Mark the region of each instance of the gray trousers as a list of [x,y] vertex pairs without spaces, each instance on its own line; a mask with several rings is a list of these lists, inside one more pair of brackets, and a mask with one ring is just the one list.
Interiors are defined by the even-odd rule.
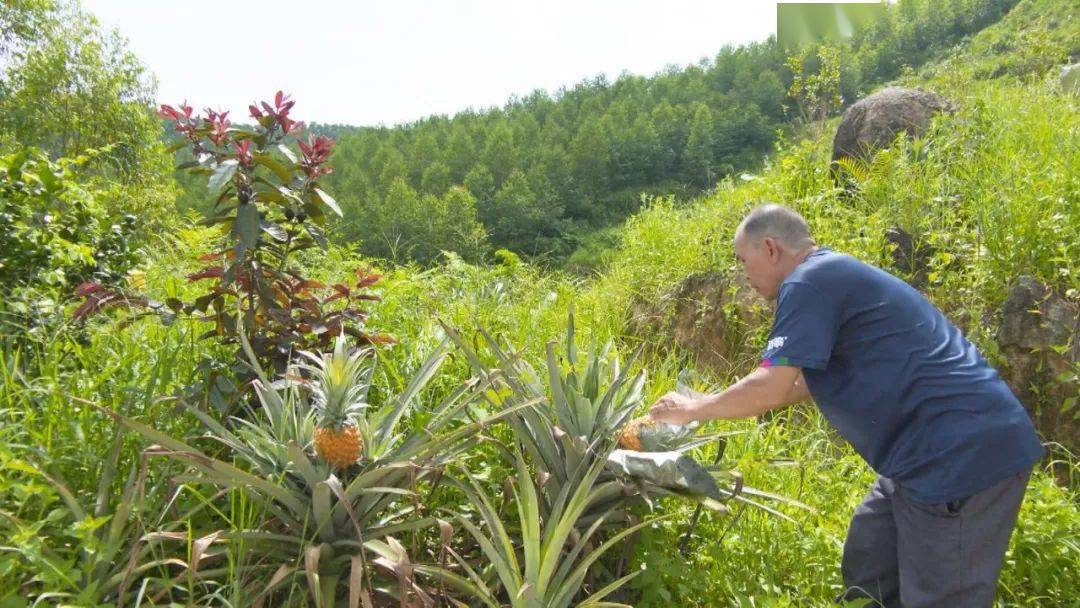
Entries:
[[846,590],[837,600],[875,599],[869,606],[916,608],[986,608],[992,605],[998,576],[1030,474],[1030,468],[966,499],[945,504],[928,504],[912,500],[906,491],[888,478],[879,477],[862,503],[854,512],[844,547],[841,570]]

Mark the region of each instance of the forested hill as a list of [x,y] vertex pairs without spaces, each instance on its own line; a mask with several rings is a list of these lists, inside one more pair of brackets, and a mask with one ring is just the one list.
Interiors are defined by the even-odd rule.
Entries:
[[[314,128],[339,138],[329,183],[347,218],[338,228],[338,239],[359,244],[364,255],[426,263],[438,258],[442,250],[454,250],[468,260],[482,260],[499,247],[540,259],[564,260],[601,228],[617,223],[639,208],[644,195],[671,194],[684,199],[713,186],[720,179],[754,168],[772,148],[778,132],[809,110],[787,94],[796,75],[836,70],[841,101],[850,103],[877,85],[898,75],[905,65],[918,66],[998,19],[1017,3],[1013,0],[901,0],[849,42],[834,46],[834,55],[798,57],[794,63],[773,39],[738,47],[724,47],[715,57],[684,68],[671,68],[651,77],[625,74],[612,83],[601,76],[552,93],[539,91],[511,100],[502,108],[430,117],[401,126],[352,128],[328,124]],[[206,201],[199,184],[184,184],[189,191],[180,201]],[[839,103],[823,109],[836,112]]]

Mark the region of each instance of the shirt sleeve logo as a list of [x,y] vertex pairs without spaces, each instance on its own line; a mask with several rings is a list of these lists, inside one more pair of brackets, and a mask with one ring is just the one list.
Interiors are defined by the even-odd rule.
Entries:
[[780,336],[772,338],[768,341],[765,350],[766,353],[773,351],[782,347],[786,342],[786,336]]

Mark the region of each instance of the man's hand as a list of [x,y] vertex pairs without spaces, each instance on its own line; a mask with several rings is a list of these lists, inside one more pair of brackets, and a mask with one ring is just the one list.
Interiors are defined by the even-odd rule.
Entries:
[[655,402],[650,409],[650,415],[652,419],[661,422],[682,425],[696,419],[698,405],[695,399],[677,392],[669,392]]

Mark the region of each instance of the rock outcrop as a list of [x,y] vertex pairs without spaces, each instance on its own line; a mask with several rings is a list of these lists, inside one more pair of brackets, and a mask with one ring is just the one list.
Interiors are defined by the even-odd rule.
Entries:
[[1003,377],[1031,413],[1044,438],[1059,442],[1074,452],[1080,445],[1080,422],[1075,415],[1080,384],[1072,377],[1080,360],[1080,306],[1067,300],[1033,277],[1022,275],[1010,289],[1001,311],[1001,322],[997,336],[997,342],[1005,361],[1000,371]]
[[934,93],[913,89],[897,87],[889,87],[874,93],[859,101],[846,110],[834,138],[832,160],[846,157],[868,159],[876,149],[889,146],[899,133],[903,132],[912,137],[920,136],[925,133],[933,116],[941,112],[950,112],[954,109],[951,103]]
[[911,285],[917,289],[923,289],[927,284],[930,261],[933,256],[933,249],[902,228],[894,227],[886,231],[885,239],[894,246],[892,253],[893,268],[903,273]]
[[629,313],[629,329],[636,335],[654,338],[658,344],[682,348],[690,353],[699,367],[722,373],[727,373],[734,358],[751,345],[744,344],[745,329],[755,323],[767,322],[768,311],[766,303],[754,294],[751,287],[742,280],[734,280],[715,271],[691,275],[683,280],[667,299],[661,302],[647,302],[640,300],[634,303]]

